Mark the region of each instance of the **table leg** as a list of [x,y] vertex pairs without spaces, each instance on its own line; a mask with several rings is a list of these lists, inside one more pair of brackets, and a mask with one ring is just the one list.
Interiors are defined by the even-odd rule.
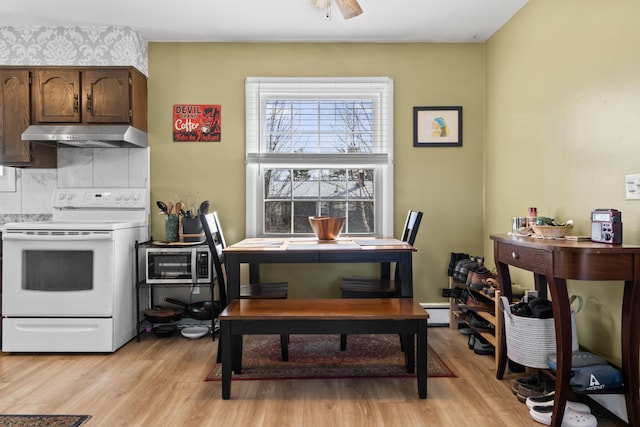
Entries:
[[401,297],[409,298],[413,298],[412,265],[412,252],[403,252],[400,257],[400,262],[396,266],[399,270],[399,276],[401,288],[400,293]]
[[[423,399],[427,398],[427,330],[427,322],[418,320],[416,368],[417,373],[418,389],[419,398]],[[411,341],[413,341],[413,336],[411,336]]]
[[[622,374],[625,384],[625,400],[629,425],[634,426],[640,425],[640,369],[638,361],[640,356],[640,334],[633,331],[640,323],[640,310],[637,309],[640,302],[640,281],[625,281],[622,306],[621,336]],[[640,267],[637,259],[634,270],[638,272]]]
[[[498,273],[500,285],[500,295],[506,297],[510,302],[512,299],[512,289],[509,269],[507,264],[497,262],[496,266]],[[503,379],[508,362],[507,353],[506,334],[502,332],[500,339],[500,351],[496,353],[497,361],[496,379]],[[504,323],[500,326],[504,332]],[[504,316],[502,316],[502,322],[504,322]],[[496,255],[496,259],[498,259],[497,254]]]
[[225,267],[227,275],[227,299],[228,303],[236,299],[240,298],[240,263],[237,255],[231,252],[225,254]]
[[548,282],[552,300],[554,322],[556,338],[557,364],[553,414],[551,421],[551,427],[561,427],[569,392],[569,385],[572,357],[572,328],[563,325],[571,325],[571,311],[565,279],[553,278],[547,275]]

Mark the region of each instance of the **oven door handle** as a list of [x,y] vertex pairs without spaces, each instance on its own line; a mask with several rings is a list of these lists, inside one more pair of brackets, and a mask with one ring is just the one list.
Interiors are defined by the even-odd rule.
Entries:
[[106,240],[113,240],[112,233],[110,232],[99,232],[77,233],[32,233],[5,231],[2,235],[2,240],[27,241],[83,241]]

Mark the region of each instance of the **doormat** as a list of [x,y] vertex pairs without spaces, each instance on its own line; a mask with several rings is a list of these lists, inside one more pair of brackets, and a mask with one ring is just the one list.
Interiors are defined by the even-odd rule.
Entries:
[[[289,361],[285,362],[281,360],[280,338],[276,335],[245,335],[243,339],[243,374],[233,374],[233,380],[280,380],[303,379],[358,378],[415,378],[415,374],[408,374],[404,365],[404,355],[400,349],[399,335],[347,335],[347,350],[340,351],[340,335],[291,335],[289,345]],[[427,369],[428,377],[457,377],[433,349],[428,345]],[[221,364],[216,363],[205,381],[221,381]]]
[[82,425],[92,417],[88,415],[0,415],[0,427],[32,427],[36,426],[41,427],[77,427]]

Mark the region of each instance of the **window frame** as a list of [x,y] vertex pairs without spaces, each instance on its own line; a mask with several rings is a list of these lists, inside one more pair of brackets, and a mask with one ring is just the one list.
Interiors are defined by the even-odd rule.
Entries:
[[[318,78],[276,78],[248,77],[245,82],[246,120],[246,237],[271,237],[304,236],[304,234],[279,234],[264,233],[264,170],[272,168],[306,168],[374,169],[375,234],[379,236],[393,236],[393,187],[393,80],[386,77]],[[372,153],[319,154],[267,153],[263,151],[260,143],[265,140],[263,124],[265,101],[274,97],[308,99],[329,99],[333,96],[343,98],[347,96],[373,99],[377,108],[374,113],[376,134],[379,138]]]

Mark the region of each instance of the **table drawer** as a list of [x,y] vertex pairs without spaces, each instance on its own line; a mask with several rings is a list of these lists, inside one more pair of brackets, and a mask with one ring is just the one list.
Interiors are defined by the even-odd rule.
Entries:
[[498,261],[523,269],[538,273],[544,273],[545,269],[545,263],[549,259],[550,253],[544,250],[529,248],[513,245],[508,245],[498,244]]

